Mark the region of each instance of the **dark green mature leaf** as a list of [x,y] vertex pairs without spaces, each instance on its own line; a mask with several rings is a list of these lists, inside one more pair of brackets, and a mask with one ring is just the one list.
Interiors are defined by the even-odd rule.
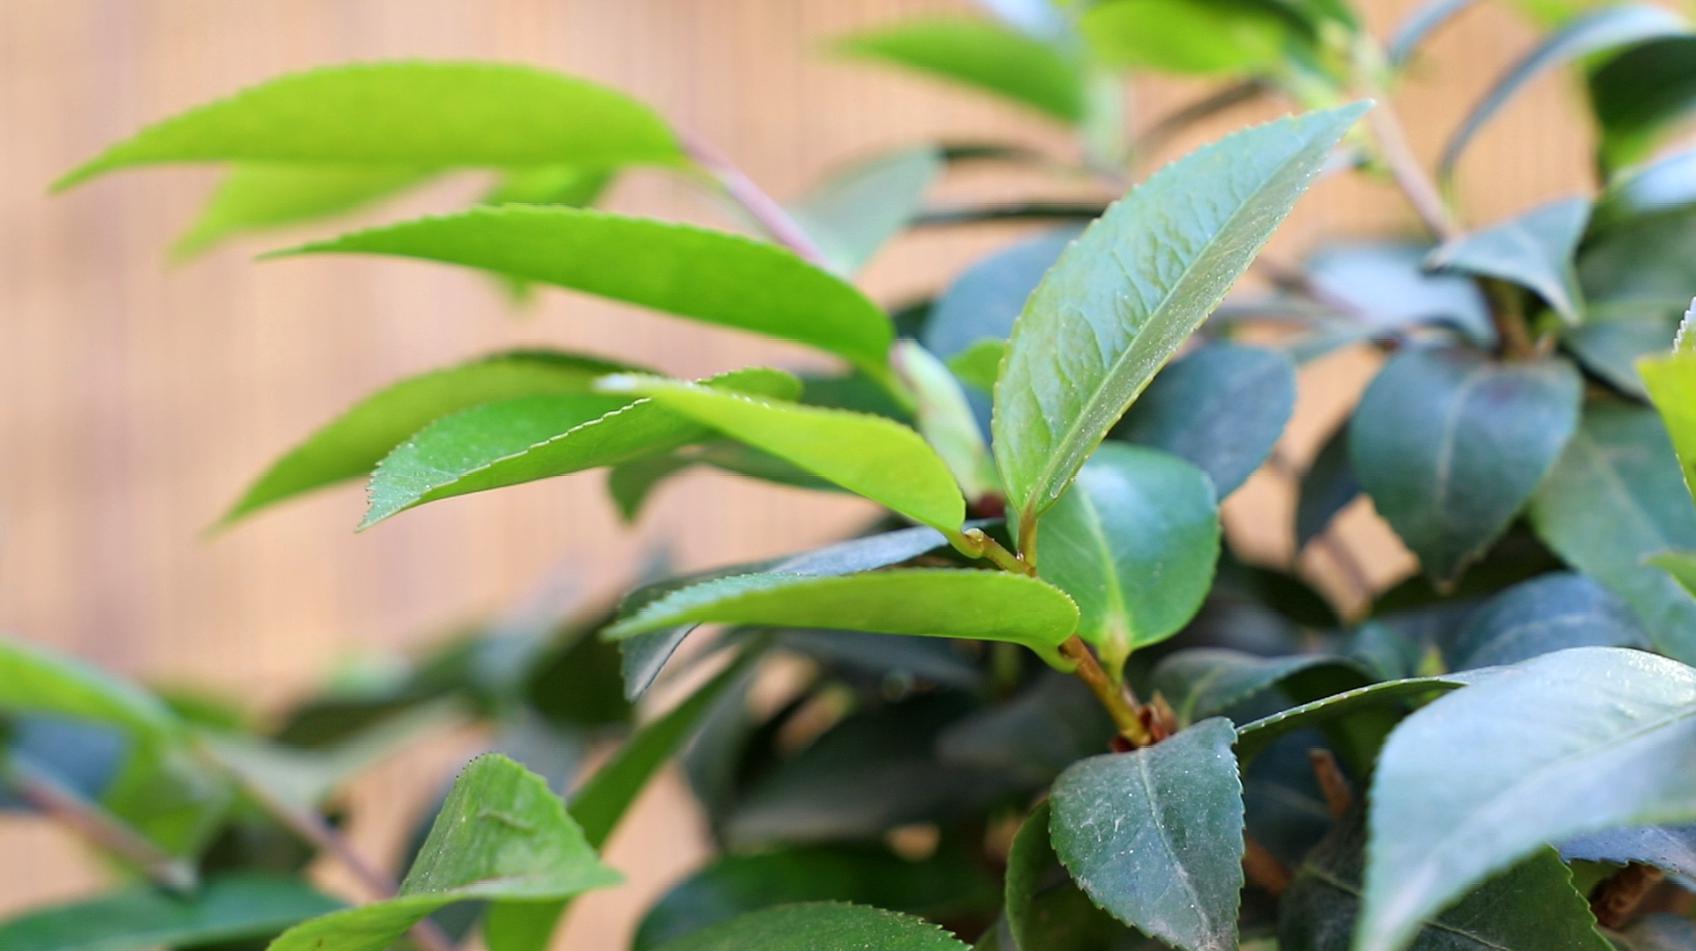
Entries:
[[1081,612],[1077,635],[1096,646],[1113,676],[1117,676],[1133,650],[1171,637],[1197,613],[1211,586],[1220,548],[1221,528],[1215,494],[1206,474],[1181,459],[1157,450],[1119,444],[1104,445],[1084,466],[1071,490],[1043,517],[1042,576],[1072,596]]
[[900,150],[854,165],[822,181],[789,209],[837,272],[849,275],[859,270],[888,241],[897,235],[918,213],[923,194],[943,170],[943,158],[938,148],[927,146]]
[[1665,551],[1646,557],[1645,562],[1667,573],[1687,591],[1696,596],[1696,552],[1682,551]]
[[807,471],[945,533],[957,533],[965,517],[965,502],[947,465],[915,431],[897,422],[873,415],[748,398],[681,381],[624,374],[602,380],[601,392],[645,395],[665,409],[783,459]]
[[198,219],[173,247],[173,255],[185,259],[239,234],[270,229],[346,213],[376,203],[428,180],[436,173],[404,166],[351,166],[343,167],[308,165],[241,164],[229,171],[201,212]]
[[1113,438],[1159,448],[1192,462],[1208,474],[1221,500],[1236,490],[1270,455],[1293,411],[1296,394],[1295,366],[1286,355],[1275,351],[1229,343],[1212,343],[1182,358],[1160,373],[1112,432]]
[[507,899],[535,902],[555,901],[621,881],[619,875],[602,865],[580,829],[542,779],[506,757],[488,754],[472,761],[458,778],[396,897],[321,917],[290,929],[270,945],[273,951],[382,951],[407,930],[441,908],[458,901]]
[[1303,43],[1302,23],[1286,8],[1257,0],[1115,0],[1091,5],[1079,19],[1078,28],[1094,55],[1107,65],[1189,74],[1255,73],[1272,71],[1286,58],[1286,49]]
[[1477,132],[1528,82],[1544,72],[1599,52],[1663,37],[1684,34],[1688,28],[1679,17],[1661,8],[1642,4],[1624,4],[1603,8],[1574,18],[1506,71],[1473,109],[1449,141],[1439,162],[1439,175],[1447,176]]
[[782,248],[732,234],[669,222],[556,206],[506,205],[481,208],[361,231],[283,251],[277,254],[364,253],[423,259],[476,268],[507,277],[568,288],[714,324],[799,342],[832,352],[875,373],[882,369],[892,335],[887,317],[857,289]]
[[1651,409],[1598,403],[1589,408],[1578,431],[1533,501],[1529,518],[1539,537],[1569,564],[1602,583],[1634,608],[1658,649],[1682,660],[1696,660],[1696,598],[1644,559],[1662,551],[1696,549],[1696,515],[1664,427]]
[[1073,762],[1109,749],[1116,730],[1097,698],[1077,679],[1050,671],[1013,699],[967,716],[950,725],[937,741],[938,753],[949,762],[991,770],[1038,785],[1047,785]]
[[[1416,951],[1543,951],[1557,948],[1578,951],[1606,951],[1608,944],[1595,930],[1594,920],[1583,897],[1574,889],[1571,874],[1552,850],[1542,848],[1526,860],[1486,882],[1440,914],[1430,914],[1418,923],[1420,929],[1408,946]],[[1345,820],[1305,859],[1281,901],[1279,935],[1283,947],[1315,951],[1349,951],[1359,910],[1366,843],[1365,825],[1358,816]]]
[[1574,259],[1590,213],[1590,201],[1583,198],[1571,198],[1542,205],[1515,217],[1452,240],[1435,249],[1427,262],[1433,267],[1500,279],[1533,290],[1569,324],[1577,324],[1583,319],[1584,303]]
[[1050,838],[1052,803],[1046,800],[1035,806],[1016,834],[1006,862],[1004,914],[1017,951],[1102,951],[1109,948],[1117,949],[1131,933],[1101,909],[1073,882],[1055,854]]
[[1051,831],[1054,850],[1085,894],[1121,921],[1186,951],[1226,951],[1237,946],[1237,913],[1242,885],[1243,823],[1242,789],[1232,748],[1236,733],[1225,719],[1201,722],[1154,746],[1125,753],[1093,757],[1071,766],[1054,784]]
[[244,494],[223,518],[226,524],[254,511],[299,494],[369,473],[391,450],[435,420],[481,404],[532,396],[589,392],[594,378],[630,368],[626,365],[581,355],[547,351],[510,351],[410,377],[370,395],[321,428],[273,464]]
[[1647,302],[1621,301],[1588,307],[1585,324],[1565,330],[1562,343],[1586,370],[1629,397],[1646,398],[1647,392],[1636,365],[1637,361],[1646,356],[1665,352],[1678,324],[1679,309],[1674,305],[1662,306]]
[[1372,708],[1401,705],[1465,685],[1470,680],[1464,675],[1445,675],[1433,677],[1419,677],[1374,684],[1315,700],[1246,724],[1238,730],[1237,751],[1240,760],[1246,764],[1274,741],[1297,730],[1313,727]]
[[962,851],[945,849],[926,859],[906,860],[878,846],[826,845],[790,847],[761,853],[722,856],[673,887],[644,915],[633,943],[635,951],[646,951],[664,942],[749,912],[787,903],[828,901],[849,902],[937,919],[995,910],[997,889],[984,868]]
[[516,167],[569,162],[583,167],[682,161],[676,138],[655,112],[620,93],[577,78],[509,63],[395,62],[324,68],[280,77],[146,128],[58,180],[54,187],[65,188],[113,169],[146,164],[233,161],[345,166],[468,167]]
[[964,951],[968,947],[934,924],[909,916],[862,906],[834,903],[803,903],[777,907],[750,913],[660,945],[660,951],[866,951]]
[[1377,509],[1418,556],[1426,574],[1438,583],[1451,582],[1499,537],[1548,473],[1577,426],[1581,380],[1570,364],[1553,358],[1500,364],[1475,351],[1453,348],[1405,350],[1391,359],[1362,398],[1349,427],[1351,465]]
[[[571,392],[487,402],[435,420],[384,456],[371,478],[368,510],[361,527],[369,527],[403,510],[432,501],[615,464],[674,449],[710,436],[710,430],[648,399]],[[796,395],[800,383],[781,371],[751,368],[711,378],[706,385],[781,397]]]
[[1494,344],[1495,334],[1486,302],[1475,281],[1458,276],[1426,272],[1423,264],[1430,250],[1420,245],[1398,242],[1366,242],[1322,248],[1307,261],[1309,279],[1326,298],[1343,304],[1375,331],[1397,331],[1417,324],[1436,323],[1449,325],[1483,348]]
[[1451,669],[1460,670],[1510,664],[1565,648],[1585,646],[1647,647],[1647,636],[1629,606],[1588,577],[1564,572],[1546,575],[1516,585],[1497,595],[1471,615],[1451,646],[1445,650]]
[[1589,74],[1589,87],[1592,109],[1602,130],[1600,157],[1603,168],[1619,168],[1640,162],[1651,156],[1660,134],[1688,113],[1696,99],[1696,71],[1691,68],[1691,57],[1696,48],[1696,38],[1685,29],[1676,29],[1620,53]]
[[1368,685],[1372,679],[1370,672],[1358,663],[1343,657],[1310,654],[1267,658],[1221,648],[1191,648],[1165,656],[1151,674],[1152,687],[1166,698],[1184,723],[1224,714],[1274,688],[1285,688],[1298,700],[1330,696]]
[[984,339],[961,351],[947,361],[948,368],[961,382],[987,395],[992,392],[1006,348],[1005,342],[1000,340]]
[[1357,105],[1285,119],[1234,134],[1162,169],[1108,210],[1065,253],[1031,296],[1014,327],[1008,354],[996,390],[994,450],[1011,507],[1027,527],[1061,496],[1089,454],[1187,337],[1211,313],[1313,179],[1330,149],[1368,107]]
[[1696,344],[1689,340],[1685,329],[1693,319],[1687,315],[1679,333],[1677,346],[1681,350],[1673,354],[1639,361],[1638,369],[1652,402],[1662,418],[1680,462],[1686,486],[1696,493],[1696,353],[1687,348]]
[[1086,84],[1081,65],[1053,45],[983,21],[956,19],[913,20],[843,38],[835,47],[843,55],[888,63],[966,86],[1022,105],[1066,123],[1080,122],[1086,113]]
[[687,623],[712,623],[829,628],[872,632],[1006,641],[1025,645],[1062,670],[1071,666],[1058,654],[1057,646],[1071,634],[1079,616],[1076,607],[1062,591],[1040,580],[1003,572],[941,569],[890,569],[884,571],[835,577],[808,577],[773,572],[734,576],[707,581],[665,596],[607,629],[607,636],[617,639]]
[[1696,880],[1696,825],[1620,828],[1587,834],[1561,843],[1561,856],[1568,861],[1590,861],[1624,865],[1633,862],[1649,865],[1690,880]]
[[1346,421],[1335,429],[1322,445],[1301,479],[1296,506],[1295,533],[1297,551],[1303,550],[1315,538],[1326,531],[1336,516],[1361,494],[1360,484],[1350,464],[1348,426]]
[[129,951],[160,947],[179,947],[268,938],[300,921],[333,912],[342,905],[297,879],[250,873],[211,878],[190,895],[169,894],[147,886],[132,886],[83,900],[34,909],[0,924],[0,947],[10,951]]
[[[1369,797],[1371,841],[1362,911],[1356,933],[1359,946],[1389,949],[1404,947],[1424,918],[1447,905],[1474,884],[1528,856],[1544,843],[1622,825],[1696,821],[1696,761],[1687,754],[1696,742],[1696,669],[1634,649],[1573,648],[1535,658],[1439,699],[1403,721],[1382,750]],[[1455,756],[1455,737],[1465,735],[1468,755]]]
[[951,358],[984,341],[1007,339],[1026,301],[1058,258],[1081,232],[1075,228],[1062,228],[1019,240],[977,261],[955,278],[937,300],[920,336],[926,348],[944,358]]

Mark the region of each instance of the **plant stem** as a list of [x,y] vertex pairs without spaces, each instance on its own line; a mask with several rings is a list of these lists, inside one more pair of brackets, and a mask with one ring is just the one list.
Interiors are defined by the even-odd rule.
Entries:
[[14,757],[7,760],[3,769],[5,781],[36,809],[68,828],[93,845],[136,866],[151,880],[162,887],[175,892],[189,892],[197,886],[197,875],[192,865],[162,849],[103,808],[89,801],[48,773]]
[[1368,113],[1368,121],[1379,146],[1381,159],[1391,176],[1423,223],[1439,240],[1446,241],[1460,235],[1460,228],[1450,215],[1434,182],[1425,171],[1410,147],[1404,129],[1385,92],[1379,90],[1377,106]]
[[1154,742],[1154,737],[1125,691],[1108,677],[1089,648],[1077,635],[1073,634],[1059,646],[1060,653],[1068,659],[1076,663],[1075,673],[1090,689],[1105,707],[1123,737],[1134,747],[1148,746]]
[[1529,358],[1537,352],[1537,346],[1533,341],[1525,317],[1522,302],[1516,290],[1507,283],[1497,279],[1487,278],[1480,282],[1490,302],[1490,314],[1498,335],[1503,354],[1511,358]]
[[1242,862],[1246,878],[1251,882],[1275,898],[1280,896],[1289,886],[1292,880],[1292,872],[1262,844],[1252,836],[1245,836],[1245,849]]
[[720,183],[729,197],[742,208],[774,239],[811,263],[828,268],[829,264],[821,250],[789,212],[721,153],[706,143],[691,136],[679,135],[683,150],[698,165]]

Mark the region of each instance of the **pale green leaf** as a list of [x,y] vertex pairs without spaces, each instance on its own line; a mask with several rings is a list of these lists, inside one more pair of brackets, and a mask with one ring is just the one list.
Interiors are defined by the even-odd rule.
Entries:
[[1534,291],[1569,324],[1577,324],[1583,319],[1584,303],[1574,260],[1590,211],[1590,201],[1581,197],[1544,204],[1513,218],[1446,242],[1433,251],[1427,263],[1432,267],[1459,271],[1507,281]]
[[1611,177],[1597,199],[1591,218],[1591,230],[1600,231],[1630,225],[1643,218],[1687,210],[1696,205],[1696,151],[1680,151],[1654,161],[1622,170]]
[[344,214],[373,204],[428,180],[435,173],[408,167],[242,164],[230,169],[202,210],[198,219],[173,247],[174,256],[190,257],[233,236]]
[[333,912],[342,906],[298,879],[243,872],[210,879],[189,895],[170,894],[148,886],[132,886],[91,898],[34,909],[0,924],[0,947],[8,951],[138,951],[160,947],[186,947],[267,938],[300,921]]
[[1696,597],[1696,552],[1686,551],[1668,551],[1648,556],[1645,562],[1666,572],[1688,592]]
[[1286,57],[1286,49],[1304,44],[1303,25],[1288,8],[1260,0],[1114,0],[1091,5],[1079,20],[1079,29],[1095,56],[1108,65],[1187,74],[1206,74],[1274,72]]
[[1357,103],[1341,109],[1281,120],[1233,135],[1167,166],[1108,210],[1061,257],[1029,299],[1015,326],[996,392],[993,445],[1011,508],[1027,526],[1060,497],[1088,456],[1160,368],[1217,305],[1314,178],[1329,151],[1367,107]]
[[230,161],[344,166],[469,167],[518,167],[564,163],[587,167],[682,161],[675,136],[653,111],[623,94],[577,78],[519,65],[463,62],[394,62],[331,67],[282,76],[145,128],[60,179],[54,187],[62,189],[116,168],[162,163]]
[[898,375],[914,394],[916,424],[919,431],[948,467],[966,497],[975,500],[998,495],[998,478],[981,429],[960,383],[943,363],[916,341],[902,340],[897,343],[892,355],[892,361]]
[[507,172],[483,197],[482,203],[492,205],[515,204],[536,204],[587,207],[596,201],[613,179],[612,173],[603,169],[586,169],[568,165],[520,169]]
[[995,339],[982,339],[951,357],[947,362],[948,368],[961,382],[986,394],[992,393],[1006,349],[1005,341]]
[[1638,372],[1656,409],[1660,413],[1679,459],[1687,488],[1696,493],[1696,353],[1680,352],[1668,355],[1640,360],[1637,365]]
[[183,735],[184,725],[162,701],[135,686],[73,659],[12,638],[0,638],[0,712],[25,715],[51,715],[112,726],[145,741],[168,741]]
[[1296,654],[1278,657],[1264,657],[1223,648],[1198,647],[1178,651],[1163,657],[1150,676],[1152,687],[1165,698],[1183,723],[1231,713],[1232,709],[1278,687],[1300,699],[1331,696],[1370,684],[1372,677],[1363,666],[1345,657],[1315,654]]
[[943,170],[943,158],[938,148],[927,146],[896,151],[849,167],[824,180],[789,208],[792,214],[838,273],[851,274],[861,269],[882,246],[904,229],[918,212],[925,192]]
[[959,19],[912,20],[843,38],[835,46],[839,53],[856,58],[880,61],[956,83],[1026,106],[1066,123],[1081,122],[1085,112],[1085,82],[1081,65],[1054,45],[983,21]]
[[862,906],[833,903],[802,903],[756,911],[665,943],[658,951],[871,951],[966,951],[967,947],[936,925],[914,917]]

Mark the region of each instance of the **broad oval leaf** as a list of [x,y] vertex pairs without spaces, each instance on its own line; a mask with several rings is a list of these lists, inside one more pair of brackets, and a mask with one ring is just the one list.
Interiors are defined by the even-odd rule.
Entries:
[[1133,650],[1169,638],[1194,617],[1211,586],[1220,549],[1221,526],[1213,489],[1205,473],[1186,462],[1158,450],[1112,444],[1103,446],[1082,469],[1075,484],[1043,518],[1042,576],[1071,595],[1081,611],[1077,634],[1097,647],[1113,676],[1117,676]]
[[346,213],[379,202],[430,179],[435,172],[406,167],[250,164],[240,164],[228,172],[202,210],[198,219],[173,247],[173,256],[186,259],[234,236]]
[[931,922],[890,911],[841,903],[800,903],[753,912],[663,944],[658,951],[866,951],[965,951],[968,947]]
[[1209,719],[1152,746],[1126,753],[1093,757],[1073,765],[1054,783],[1051,833],[1054,850],[1083,891],[1118,920],[1185,951],[1228,951],[1237,947],[1237,915],[1243,879],[1243,815],[1242,788],[1232,747],[1236,733],[1225,719]]
[[915,421],[918,430],[947,466],[966,497],[975,501],[999,496],[998,478],[980,427],[961,383],[943,363],[916,341],[903,339],[895,345],[891,360],[899,377],[911,391],[915,404]]
[[875,373],[883,368],[892,336],[888,318],[856,288],[780,247],[732,234],[675,223],[558,206],[507,205],[481,208],[361,231],[276,253],[282,256],[330,253],[368,253],[430,260],[480,269],[508,278],[559,286],[710,323],[802,343],[832,352]]
[[1358,105],[1286,119],[1237,133],[1167,166],[1110,208],[1061,257],[1029,299],[1015,326],[995,395],[994,449],[1012,510],[1027,527],[1062,495],[1081,465],[1159,369],[1218,304],[1316,175],[1329,151],[1367,107]]
[[1111,433],[1114,438],[1162,449],[1189,461],[1207,473],[1221,499],[1235,491],[1266,460],[1281,437],[1294,408],[1296,393],[1295,367],[1288,357],[1276,351],[1230,343],[1213,343],[1179,359],[1160,373]]
[[630,367],[593,357],[547,351],[512,351],[413,376],[373,393],[321,428],[270,466],[231,508],[222,521],[226,524],[254,511],[305,492],[368,474],[391,450],[435,420],[481,404],[540,395],[589,392],[594,379]]
[[1590,213],[1590,202],[1582,197],[1547,203],[1513,218],[1446,242],[1435,250],[1427,261],[1431,267],[1453,270],[1504,280],[1534,291],[1569,324],[1578,324],[1583,318],[1584,304],[1574,259]]
[[1648,394],[1636,363],[1645,357],[1664,353],[1678,323],[1679,313],[1678,307],[1631,301],[1618,301],[1599,305],[1591,303],[1584,324],[1566,330],[1561,343],[1585,369],[1624,394],[1639,399],[1646,398]]
[[943,155],[935,146],[903,149],[855,164],[824,180],[789,208],[792,214],[838,273],[854,274],[886,243],[897,235],[917,215],[924,193],[943,170]]
[[1000,341],[1008,337],[1023,306],[1046,273],[1081,232],[1075,228],[1063,228],[1019,240],[976,261],[955,277],[935,302],[920,334],[925,347],[944,359],[956,356],[987,340]]
[[947,465],[914,430],[888,419],[867,414],[755,399],[684,382],[637,375],[616,375],[600,382],[601,392],[645,395],[666,410],[785,460],[813,474],[945,533],[957,533],[965,517],[965,502]]
[[769,626],[793,626],[1002,641],[1024,644],[1060,670],[1072,666],[1058,654],[1058,645],[1071,635],[1079,617],[1076,605],[1062,591],[1037,579],[996,571],[935,569],[893,569],[835,577],[812,577],[762,572],[712,580],[669,594],[608,628],[605,635],[616,640],[683,623],[724,623]]
[[396,897],[321,917],[291,928],[270,945],[271,951],[383,951],[407,930],[446,905],[461,901],[511,899],[541,902],[560,900],[594,888],[618,884],[621,876],[601,864],[580,829],[542,779],[506,757],[490,754],[472,761],[456,781]]
[[[368,527],[403,510],[431,501],[620,463],[676,448],[710,436],[710,430],[651,401],[591,393],[571,392],[490,402],[435,420],[384,456],[370,479],[370,505],[361,527]],[[794,396],[799,382],[781,371],[753,368],[711,378],[709,385],[779,396]]]
[[993,771],[1033,787],[1047,786],[1071,763],[1110,748],[1116,729],[1098,699],[1077,678],[1050,671],[1015,697],[964,717],[949,726],[938,739],[937,751],[944,761]]
[[1418,556],[1427,575],[1438,583],[1452,582],[1501,535],[1552,467],[1577,426],[1581,379],[1570,363],[1552,358],[1500,364],[1475,351],[1456,348],[1422,348],[1397,353],[1368,388],[1349,425],[1351,466],[1379,512]]
[[159,163],[224,161],[425,167],[507,167],[565,163],[586,166],[678,162],[683,158],[675,136],[652,110],[619,92],[576,78],[520,65],[459,62],[392,62],[331,67],[283,76],[145,128],[60,179],[54,186],[62,189],[116,168]]
[[[1696,761],[1688,753],[1696,744],[1696,669],[1643,652],[1616,648],[1577,648],[1535,658],[1439,699],[1402,721],[1381,752],[1369,797],[1371,842],[1356,946],[1390,949],[1405,947],[1422,919],[1447,905],[1474,884],[1530,855],[1545,843],[1616,826],[1696,821]],[[1456,756],[1455,738],[1464,736],[1468,755]]]
[[189,895],[172,894],[137,884],[87,899],[34,909],[0,924],[0,948],[15,951],[139,951],[150,948],[194,946],[268,938],[303,920],[331,913],[343,906],[298,879],[258,873],[238,873],[209,879]]
[[1596,582],[1584,576],[1564,572],[1546,575],[1516,585],[1497,595],[1470,615],[1452,643],[1445,650],[1451,669],[1459,670],[1511,664],[1563,649],[1584,646],[1647,647],[1647,635],[1628,606]]
[[880,61],[962,85],[1020,104],[1066,123],[1079,123],[1086,113],[1086,83],[1080,63],[1061,52],[1058,46],[980,20],[950,19],[913,20],[845,37],[836,44],[837,53],[856,58]]

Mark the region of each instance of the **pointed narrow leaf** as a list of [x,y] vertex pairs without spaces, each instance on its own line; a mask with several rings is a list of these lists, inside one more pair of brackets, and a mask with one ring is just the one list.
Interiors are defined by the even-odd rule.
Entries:
[[1004,340],[982,339],[956,354],[947,361],[948,368],[961,382],[988,395],[992,392],[1006,348]]
[[1351,466],[1379,512],[1418,556],[1427,575],[1438,583],[1451,582],[1498,538],[1551,469],[1577,425],[1582,380],[1570,364],[1558,358],[1500,364],[1474,350],[1448,348],[1407,350],[1395,355],[1366,391],[1349,425]]
[[545,394],[588,393],[595,378],[629,367],[587,356],[546,351],[512,351],[413,376],[379,390],[309,436],[262,474],[223,518],[226,523],[274,503],[311,490],[368,474],[391,450],[435,420],[481,404]]
[[459,901],[513,899],[532,901],[557,901],[591,889],[617,884],[621,876],[601,864],[581,831],[542,779],[506,757],[490,754],[475,759],[457,779],[409,873],[394,898],[328,915],[291,928],[270,945],[271,951],[382,951],[401,937],[405,931],[443,907]]
[[884,244],[896,236],[918,212],[923,195],[943,169],[943,158],[937,147],[908,148],[853,165],[818,185],[790,208],[791,213],[813,239],[837,273],[852,274],[861,269]]
[[1679,459],[1687,488],[1696,494],[1696,353],[1680,352],[1671,355],[1639,360],[1637,369],[1651,399],[1662,418]]
[[1034,292],[1014,326],[1010,347],[996,390],[993,445],[1011,508],[1028,525],[1059,498],[1081,465],[1159,369],[1219,303],[1313,179],[1331,148],[1367,108],[1359,105],[1284,119],[1235,134],[1163,168],[1107,211],[1065,253]]
[[947,533],[958,531],[965,517],[964,500],[946,463],[912,429],[883,417],[745,397],[679,381],[635,375],[618,375],[601,381],[601,392],[645,395],[666,409],[785,460],[805,470],[919,522]]
[[[368,527],[400,511],[430,501],[621,463],[648,455],[665,452],[707,437],[711,431],[650,401],[588,393],[561,393],[490,402],[435,420],[385,456],[370,479],[370,505],[361,527]],[[795,395],[800,384],[780,371],[754,368],[709,379],[706,385],[783,396]]]
[[1294,731],[1311,727],[1370,708],[1396,705],[1433,696],[1465,685],[1469,679],[1463,675],[1446,675],[1438,677],[1419,677],[1374,684],[1315,700],[1244,725],[1239,729],[1237,748],[1239,758],[1245,765],[1275,740]]
[[1574,198],[1545,204],[1506,221],[1447,242],[1433,252],[1428,262],[1431,266],[1505,280],[1534,291],[1569,324],[1576,325],[1583,319],[1583,299],[1574,260],[1591,209],[1588,199]]
[[585,166],[680,162],[682,155],[674,135],[651,109],[617,92],[580,79],[519,65],[458,62],[390,62],[325,68],[283,76],[152,125],[61,178],[54,187],[62,189],[116,168],[163,163],[232,161],[351,166],[504,167],[567,163]]
[[956,83],[1026,106],[1066,123],[1077,123],[1084,118],[1087,92],[1081,65],[1061,52],[1058,46],[980,20],[933,19],[912,21],[843,38],[835,47],[844,56],[880,61]]
[[609,628],[605,635],[616,640],[683,623],[724,623],[769,626],[793,626],[1014,642],[1028,647],[1061,670],[1069,667],[1056,650],[1077,624],[1077,608],[1063,592],[1039,580],[1003,572],[941,569],[891,569],[877,572],[824,578],[765,573],[714,579],[664,597]]
[[659,951],[875,951],[967,951],[967,946],[936,925],[919,918],[868,907],[835,903],[800,903],[753,912],[660,945]]
[[161,947],[185,947],[268,938],[301,921],[335,911],[342,906],[298,879],[244,872],[211,879],[189,895],[175,895],[145,886],[132,886],[89,899],[35,909],[0,923],[0,947],[12,951],[133,951]]
[[1596,582],[1581,575],[1561,572],[1544,575],[1508,588],[1468,615],[1465,624],[1444,651],[1451,669],[1459,670],[1511,664],[1566,648],[1586,646],[1647,647],[1647,636],[1630,607]]
[[73,659],[12,638],[0,637],[0,713],[27,715],[48,715],[109,725],[146,740],[165,739],[180,735],[185,727],[164,702],[137,687]]
[[1062,253],[1081,232],[1073,226],[1021,239],[976,261],[952,281],[937,300],[920,334],[925,347],[944,359],[951,358],[985,341],[1005,341],[1025,302]]
[[[1696,705],[1696,670],[1648,653],[1616,648],[1578,648],[1545,655],[1499,672],[1416,711],[1396,729],[1381,753],[1369,797],[1371,839],[1356,946],[1390,951],[1406,946],[1422,920],[1450,903],[1475,884],[1525,858],[1546,843],[1617,826],[1696,821]],[[1464,735],[1468,755],[1456,756],[1455,738]]]
[[896,344],[892,358],[897,374],[914,394],[916,424],[919,431],[948,467],[966,497],[976,500],[999,495],[998,478],[980,427],[960,382],[943,363],[916,341],[902,340]]
[[406,167],[243,164],[231,169],[202,210],[199,218],[174,246],[173,254],[179,258],[195,255],[233,236],[334,216],[368,206],[428,180],[435,172]]
[[1117,444],[1104,445],[1086,464],[1072,487],[1042,520],[1041,564],[1043,577],[1070,594],[1080,609],[1079,636],[1097,647],[1110,671],[1116,676],[1133,650],[1175,635],[1196,613],[1211,586],[1220,549],[1221,525],[1212,485],[1201,470],[1160,450]]
[[872,370],[883,366],[892,335],[887,317],[857,289],[780,247],[731,234],[676,223],[557,206],[507,205],[481,208],[362,231],[284,251],[278,254],[368,253],[430,260],[480,269],[511,278],[559,286],[710,323],[812,345]]
[[1083,891],[1118,920],[1185,951],[1229,951],[1237,946],[1237,915],[1243,879],[1243,817],[1242,788],[1232,747],[1236,733],[1225,719],[1201,722],[1154,746],[1125,753],[1093,757],[1073,765],[1054,783],[1051,829],[1054,850]]

